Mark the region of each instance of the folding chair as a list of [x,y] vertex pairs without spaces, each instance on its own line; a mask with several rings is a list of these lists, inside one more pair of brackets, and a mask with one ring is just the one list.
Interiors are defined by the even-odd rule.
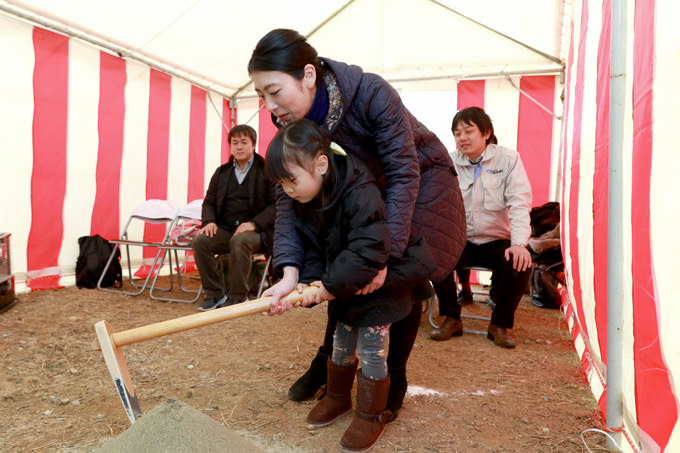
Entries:
[[[436,294],[429,299],[429,308],[428,319],[431,326],[436,329],[441,327],[443,320],[440,319],[443,317],[438,315],[438,300]],[[462,318],[486,321],[490,321],[490,317],[485,317],[481,316],[460,314]],[[488,299],[489,295],[489,290],[476,291],[472,291],[473,295],[486,295],[488,305],[492,302]],[[483,331],[468,329],[462,330],[467,333],[473,333],[483,335],[487,335],[487,331]],[[467,270],[491,272],[491,269],[480,267],[468,267]]]
[[[177,242],[168,234],[164,243],[158,247],[164,251],[160,261],[159,268],[162,268],[167,254],[170,267],[170,290],[174,288],[173,262],[172,258],[174,254],[177,273],[178,285],[181,291],[187,293],[195,295],[190,299],[156,295],[157,291],[156,285],[158,277],[158,272],[154,278],[150,288],[150,298],[155,300],[185,303],[194,303],[199,299],[202,291],[202,284],[197,290],[185,289],[182,279],[190,255],[192,251],[192,246],[190,242]],[[180,210],[170,226],[169,231],[181,226],[191,221],[201,221],[203,199],[198,199],[191,202],[186,206]],[[180,266],[179,257],[179,252],[185,251],[185,257],[184,261]]]
[[[123,230],[119,239],[108,241],[117,246],[113,250],[98,282],[97,288],[103,291],[125,294],[135,296],[141,294],[148,286],[153,275],[160,273],[161,267],[155,268],[164,250],[159,248],[151,265],[151,269],[141,285],[134,282],[132,271],[130,247],[158,247],[166,242],[170,230],[169,227],[178,214],[178,205],[173,201],[150,199],[135,207]],[[129,283],[136,289],[131,291],[102,287],[101,283],[106,272],[114,258],[116,248],[121,246],[125,246]],[[142,225],[149,224],[166,224],[164,237],[158,241],[153,241],[141,239],[132,239],[132,225],[136,226],[141,223]]]
[[[158,295],[156,286],[158,275],[155,276],[150,288],[150,298],[155,300],[184,303],[194,303],[199,299],[202,291],[202,285],[196,290],[186,289],[183,283],[183,278],[189,278],[184,271],[187,263],[187,259],[192,251],[192,247],[191,243],[179,243],[172,241],[170,235],[168,235],[164,244],[158,247],[168,253],[167,254],[171,269],[170,274],[170,291],[174,288],[174,279],[172,258],[174,254],[177,270],[177,275],[178,285],[181,291],[193,295],[190,299]],[[181,226],[188,221],[201,220],[203,198],[193,201],[180,210],[176,218],[170,227],[170,232],[174,227]],[[271,256],[266,256],[259,253],[253,255],[253,258],[263,257],[266,262],[264,271],[259,283],[259,288],[257,294],[258,299],[264,290],[264,286],[268,281],[271,286],[271,277],[269,274]],[[182,251],[186,253],[184,262],[180,265],[178,253]],[[220,269],[220,274],[224,277],[224,268],[220,258],[218,262]],[[165,252],[160,259],[159,269],[163,266],[166,256]],[[223,279],[222,285],[226,293],[226,285]],[[221,256],[226,256],[229,254],[225,254]]]

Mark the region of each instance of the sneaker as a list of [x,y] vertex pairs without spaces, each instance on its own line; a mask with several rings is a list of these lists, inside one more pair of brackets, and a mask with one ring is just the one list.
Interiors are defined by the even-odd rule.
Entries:
[[199,311],[209,311],[217,308],[222,305],[227,301],[227,297],[224,295],[217,297],[205,297],[203,302],[198,308]]
[[220,308],[233,305],[239,304],[248,301],[248,299],[247,298],[239,299],[228,297],[221,301],[216,308]]

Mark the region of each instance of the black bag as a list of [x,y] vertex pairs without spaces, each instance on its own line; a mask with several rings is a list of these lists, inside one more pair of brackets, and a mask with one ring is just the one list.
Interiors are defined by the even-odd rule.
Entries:
[[550,265],[542,263],[535,264],[532,275],[532,303],[536,306],[542,308],[560,308],[561,300],[558,288],[558,284],[564,285],[564,267],[561,261]]
[[95,288],[98,282],[104,268],[115,247],[115,253],[112,261],[102,281],[102,287],[122,286],[122,271],[120,263],[120,252],[117,247],[110,243],[99,235],[79,237],[78,241],[80,250],[76,265],[76,285],[80,288]]

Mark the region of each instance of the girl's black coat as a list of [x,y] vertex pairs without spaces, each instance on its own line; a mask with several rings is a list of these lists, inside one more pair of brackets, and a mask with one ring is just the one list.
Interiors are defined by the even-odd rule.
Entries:
[[[448,153],[441,141],[409,112],[392,86],[378,75],[364,72],[360,67],[322,58],[323,64],[335,74],[339,90],[342,96],[341,114],[338,120],[330,126],[330,137],[350,154],[358,156],[376,176],[386,204],[388,223],[393,241],[391,245],[391,256],[401,257],[411,236],[424,238],[438,263],[429,279],[437,282],[449,275],[460,257],[466,241],[465,211],[456,173]],[[291,200],[280,191],[277,209],[274,263],[276,267],[290,265],[299,267],[302,262],[300,239],[296,237]]]
[[[350,326],[365,326],[384,325],[402,319],[411,311],[412,298],[409,289],[430,275],[435,266],[434,258],[422,240],[411,240],[402,259],[390,258],[390,233],[386,218],[386,209],[374,177],[361,160],[350,156],[334,156],[338,181],[337,188],[322,208],[320,203],[294,204],[297,214],[296,226],[304,245],[305,257],[299,281],[308,283],[315,280],[321,280],[328,291],[335,296],[335,311],[338,320]],[[365,296],[354,294],[368,284],[386,264],[389,270],[386,281],[381,289]]]

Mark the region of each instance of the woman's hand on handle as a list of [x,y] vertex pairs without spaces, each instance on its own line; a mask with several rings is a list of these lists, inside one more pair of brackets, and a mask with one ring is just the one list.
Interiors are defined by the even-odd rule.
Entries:
[[381,269],[371,282],[363,288],[355,293],[357,295],[365,295],[370,293],[380,288],[384,283],[386,278],[387,270],[387,266],[386,268]]
[[283,278],[277,283],[265,291],[262,295],[262,297],[266,297],[271,296],[270,309],[268,312],[263,312],[266,315],[282,314],[293,306],[287,302],[281,302],[281,299],[297,288],[298,292],[302,294],[302,286],[298,285],[299,271],[296,267],[290,266],[285,266],[283,272]]

